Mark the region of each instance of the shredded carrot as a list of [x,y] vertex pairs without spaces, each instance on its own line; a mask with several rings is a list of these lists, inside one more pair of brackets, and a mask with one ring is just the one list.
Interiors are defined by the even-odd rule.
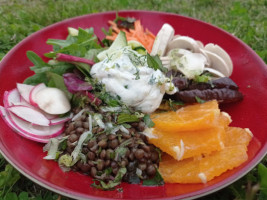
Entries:
[[144,31],[144,27],[141,25],[141,21],[140,20],[136,20],[134,23],[134,29],[131,29],[127,30],[123,28],[119,28],[116,23],[112,21],[108,21],[108,22],[111,26],[113,33],[112,31],[112,35],[106,36],[106,39],[111,40],[115,40],[117,36],[120,31],[124,31],[126,35],[127,41],[134,40],[135,40],[141,43],[146,49],[149,53],[151,52],[155,38],[155,35],[148,30],[147,27]]

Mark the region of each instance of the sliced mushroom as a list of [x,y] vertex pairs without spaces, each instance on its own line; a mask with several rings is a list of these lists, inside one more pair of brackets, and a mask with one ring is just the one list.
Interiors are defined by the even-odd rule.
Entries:
[[166,23],[165,23],[160,30],[157,35],[152,48],[151,55],[153,56],[157,55],[162,56],[165,54],[167,47],[168,44],[172,39],[174,35],[174,30],[172,26]]
[[205,67],[205,69],[203,70],[205,70],[211,73],[211,74],[216,76],[217,77],[224,77],[226,76],[217,70],[211,68]]
[[198,45],[197,40],[196,42],[193,38],[186,36],[179,36],[181,37],[176,37],[175,39],[168,43],[167,50],[166,52],[168,53],[170,50],[180,48],[178,49],[183,49],[188,50],[194,53],[196,53],[200,52],[199,50],[200,46]]
[[226,76],[227,77],[229,77],[231,74],[231,72],[225,61],[219,56],[216,54],[206,50],[204,50],[208,57],[209,57],[210,61],[210,67],[220,72]]
[[231,76],[233,69],[233,64],[231,59],[227,52],[219,46],[215,44],[211,43],[207,44],[204,48],[206,50],[218,55],[219,56],[224,60],[227,65],[228,69],[229,67],[230,74]]

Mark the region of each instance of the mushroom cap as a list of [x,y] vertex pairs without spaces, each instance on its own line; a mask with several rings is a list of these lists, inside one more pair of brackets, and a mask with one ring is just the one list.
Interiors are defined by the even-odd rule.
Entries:
[[218,55],[219,56],[224,60],[228,67],[230,72],[230,74],[232,74],[233,68],[233,64],[231,59],[228,53],[222,48],[218,45],[212,43],[208,43],[210,44],[205,45],[204,49],[208,51]]
[[227,77],[229,77],[231,74],[231,72],[228,66],[225,61],[221,57],[216,54],[206,50],[204,50],[206,54],[209,58],[210,62],[210,66],[209,67],[214,69],[220,72],[226,76]]
[[200,47],[197,41],[190,37],[186,36],[180,36],[178,37],[177,37],[168,43],[167,50],[166,52],[168,53],[170,50],[180,48],[178,49],[183,49],[188,50],[195,53],[198,53]]

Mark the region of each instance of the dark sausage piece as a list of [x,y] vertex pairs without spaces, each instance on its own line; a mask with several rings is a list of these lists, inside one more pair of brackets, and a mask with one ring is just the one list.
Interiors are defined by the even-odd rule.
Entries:
[[221,103],[229,103],[239,101],[243,99],[243,94],[240,92],[236,90],[232,90],[227,88],[223,88],[221,89],[217,89],[197,90],[193,90],[181,91],[175,94],[174,95],[174,96],[176,100],[180,100],[186,103],[193,103],[197,102],[196,97],[198,97],[203,100],[211,100],[216,99]]
[[228,88],[234,90],[238,90],[238,87],[234,81],[227,77],[223,77],[223,78],[216,79],[210,82],[205,83],[201,83],[193,82],[188,86],[188,90],[198,89],[199,90],[213,89]]

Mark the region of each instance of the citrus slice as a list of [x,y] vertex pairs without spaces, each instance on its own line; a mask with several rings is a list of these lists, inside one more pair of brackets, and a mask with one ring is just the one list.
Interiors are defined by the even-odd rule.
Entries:
[[215,101],[209,101],[205,103],[201,104],[190,105],[179,109],[176,112],[172,111],[152,114],[151,117],[152,120],[155,124],[155,128],[168,132],[185,131],[191,131],[210,128],[210,127],[214,125],[214,121],[216,121],[218,116],[220,115],[220,110],[219,110],[217,101],[213,100]]
[[210,154],[204,156],[200,156],[192,158],[188,158],[181,161],[178,161],[168,155],[164,155],[160,163],[159,170],[165,182],[172,183],[205,183],[215,177],[220,175],[226,171],[237,167],[243,163],[248,159],[247,152],[247,147],[252,137],[252,133],[248,129],[244,129],[235,127],[227,127],[225,135],[225,146],[222,150],[213,152]]
[[189,158],[181,161],[178,161],[172,158],[168,155],[164,155],[160,163],[159,170],[163,178],[166,183],[205,183],[211,180],[215,177],[220,175],[224,172],[238,166],[247,160],[248,157],[246,153],[246,145],[236,145],[234,146],[225,147],[223,150],[215,152],[205,157],[198,159]]
[[225,127],[227,127],[231,121],[227,114],[222,113],[210,126],[213,125],[213,127],[204,130],[184,131],[167,132],[156,128],[150,129],[150,133],[147,134],[148,130],[145,131],[145,133],[149,138],[149,142],[160,148],[163,151],[174,157],[175,159],[180,160],[187,158],[198,156],[204,154],[208,154],[214,151],[220,150],[224,148],[225,132]]

